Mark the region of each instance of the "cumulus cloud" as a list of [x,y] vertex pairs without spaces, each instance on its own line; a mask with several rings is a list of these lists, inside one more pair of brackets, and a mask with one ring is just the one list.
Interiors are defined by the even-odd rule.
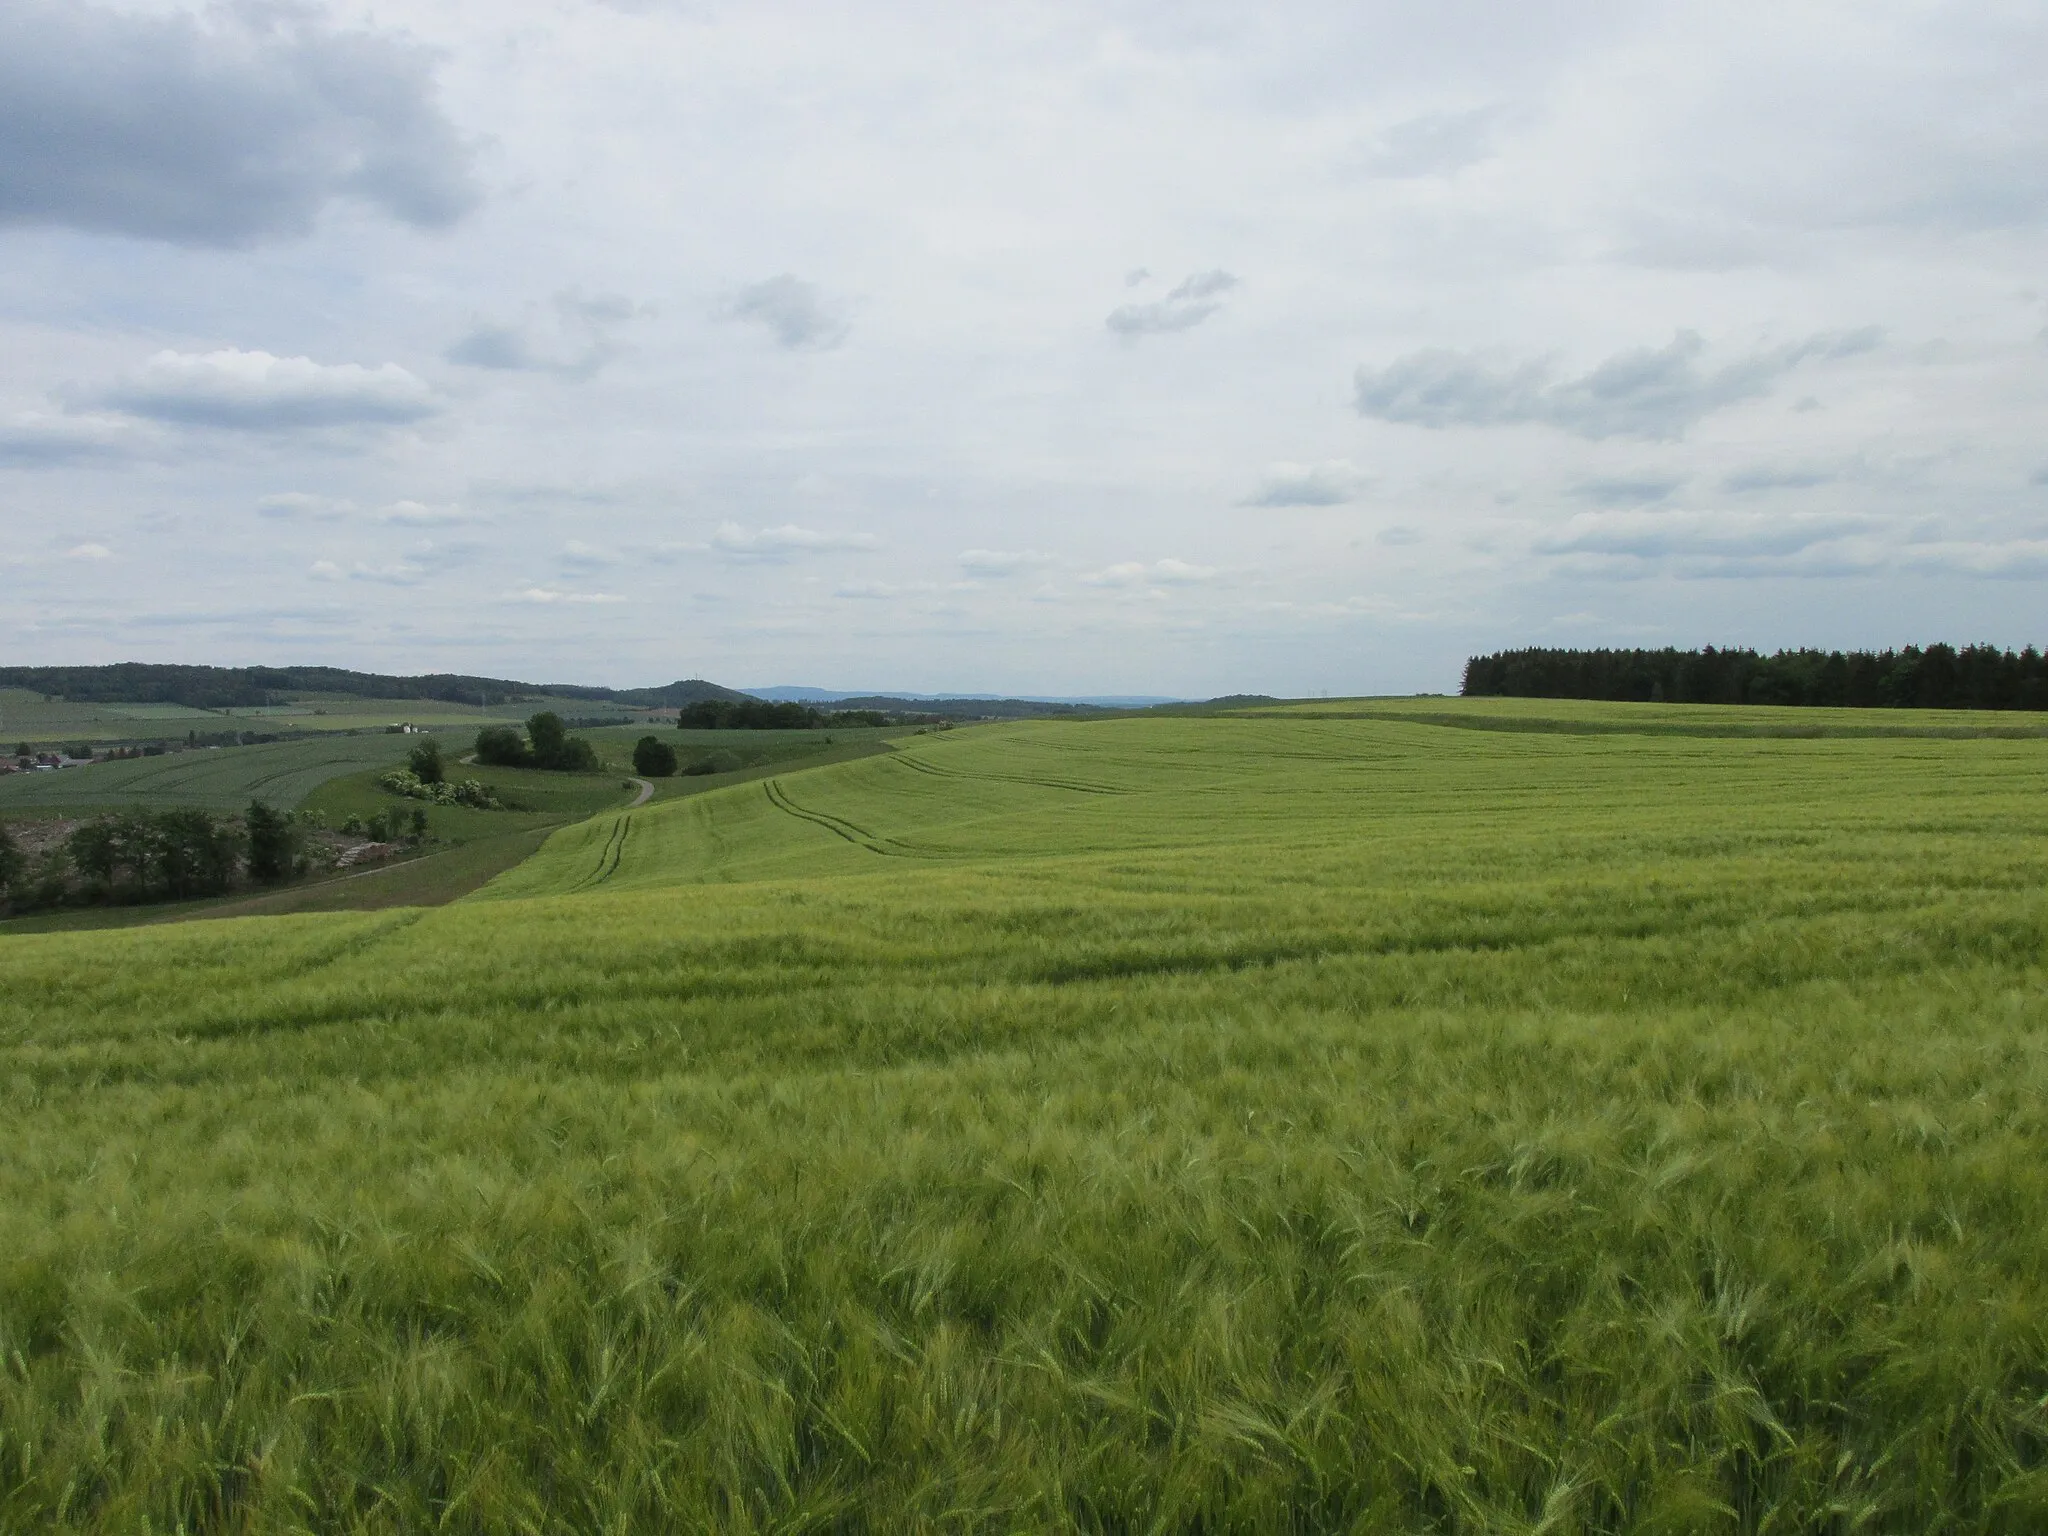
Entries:
[[726,305],[723,312],[726,318],[757,324],[765,328],[782,348],[789,350],[821,351],[835,348],[845,340],[851,327],[835,305],[827,301],[816,286],[785,272],[740,290]]
[[808,529],[792,524],[749,531],[735,522],[722,523],[710,540],[710,550],[731,561],[781,562],[800,554],[839,551],[868,551],[878,547],[873,535],[862,533],[830,533]]
[[1507,114],[1502,107],[1490,106],[1471,110],[1422,114],[1391,126],[1378,135],[1365,154],[1365,168],[1370,175],[1393,179],[1449,175],[1491,155],[1494,139]]
[[1701,419],[1728,406],[1765,394],[1778,380],[1805,361],[1842,359],[1875,348],[1883,334],[1876,326],[1856,330],[1826,332],[1712,367],[1702,365],[1706,344],[1696,332],[1679,331],[1665,348],[1636,348],[1612,356],[1582,376],[1557,382],[1546,359],[1497,365],[1477,354],[1431,347],[1398,359],[1381,369],[1360,368],[1355,375],[1355,407],[1364,417],[1431,428],[1542,424],[1594,440],[1619,436],[1659,440],[1677,439]]
[[1320,507],[1338,505],[1353,500],[1366,483],[1367,477],[1356,466],[1345,460],[1332,460],[1313,463],[1277,462],[1268,466],[1262,476],[1259,488],[1242,504],[1265,507]]
[[982,549],[969,549],[959,554],[958,561],[962,569],[972,576],[983,578],[1004,578],[1053,563],[1053,557],[1034,551],[1005,551]]
[[440,412],[441,403],[426,383],[400,365],[319,364],[306,357],[277,357],[265,352],[228,349],[202,354],[161,351],[124,379],[97,394],[97,404],[168,423],[254,431],[273,431],[353,425],[388,426],[415,422]]
[[334,28],[309,8],[276,4],[216,4],[197,14],[150,15],[66,0],[10,0],[0,20],[0,225],[54,225],[203,246],[240,246],[306,232],[334,199],[358,199],[408,224],[431,227],[452,223],[476,202],[469,150],[435,103],[431,54],[392,34]]
[[1104,323],[1109,330],[1128,339],[1187,330],[1198,325],[1221,307],[1220,296],[1238,285],[1238,278],[1225,271],[1217,269],[1191,275],[1161,299],[1150,303],[1126,304],[1112,311]]

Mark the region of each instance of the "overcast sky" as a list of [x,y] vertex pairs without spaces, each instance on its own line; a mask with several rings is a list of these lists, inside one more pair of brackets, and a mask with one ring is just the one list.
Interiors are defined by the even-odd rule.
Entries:
[[1019,6],[699,0],[388,0],[378,5],[0,0],[0,656],[10,662],[311,662],[635,685],[697,674],[733,684],[1188,695],[1453,690],[1466,653],[1527,644],[1828,645],[2048,641],[2048,7],[2019,3],[1230,3],[1130,0]]

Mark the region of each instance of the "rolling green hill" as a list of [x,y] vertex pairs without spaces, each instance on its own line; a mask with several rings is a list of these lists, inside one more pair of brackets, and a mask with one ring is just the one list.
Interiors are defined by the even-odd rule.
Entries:
[[14,1528],[1184,1531],[2031,1531],[2048,1517],[2048,746],[2033,739],[1669,734],[1598,705],[1582,729],[1462,729],[1378,707],[990,727],[894,740],[898,750],[592,818],[454,906],[0,939],[0,1523]]
[[[57,810],[98,810],[138,804],[154,807],[191,806],[217,810],[240,810],[259,798],[280,809],[296,807],[319,785],[348,773],[404,763],[407,751],[419,738],[378,733],[335,736],[173,753],[162,756],[109,761],[52,773],[0,776],[0,815]],[[445,753],[466,752],[473,733],[449,732],[436,737]]]

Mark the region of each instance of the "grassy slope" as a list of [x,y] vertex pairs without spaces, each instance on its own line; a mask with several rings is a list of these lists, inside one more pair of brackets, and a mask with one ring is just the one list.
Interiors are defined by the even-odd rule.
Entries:
[[1730,739],[1457,731],[1392,720],[1218,719],[995,727],[575,825],[473,899],[440,909],[17,939],[0,945],[0,1525],[445,1528],[1476,1529],[2037,1529],[2048,1512],[2048,1163],[2044,1163],[2048,765],[2035,742]]
[[[280,809],[296,807],[326,781],[348,774],[402,763],[417,738],[375,733],[172,753],[157,757],[112,761],[57,772],[0,777],[0,815],[99,810],[127,805],[190,806],[237,812],[259,797]],[[452,734],[439,736],[444,752],[466,745],[467,738]]]

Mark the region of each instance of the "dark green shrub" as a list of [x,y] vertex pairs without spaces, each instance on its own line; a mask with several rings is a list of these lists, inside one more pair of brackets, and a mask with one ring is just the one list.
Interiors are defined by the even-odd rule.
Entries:
[[673,746],[650,734],[639,739],[634,748],[632,760],[636,772],[646,777],[667,777],[675,774],[678,766],[678,756]]

